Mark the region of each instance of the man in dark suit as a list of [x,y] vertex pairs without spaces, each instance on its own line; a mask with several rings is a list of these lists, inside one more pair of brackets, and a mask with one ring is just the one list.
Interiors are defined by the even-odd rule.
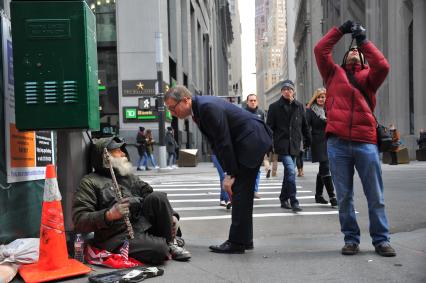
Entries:
[[165,103],[172,115],[180,119],[184,119],[191,116],[211,145],[212,149],[226,174],[224,181],[224,188],[232,197],[232,221],[228,240],[221,245],[208,247],[214,252],[221,253],[244,253],[246,249],[253,249],[253,226],[252,222],[253,200],[254,193],[253,189],[261,163],[265,154],[272,146],[271,131],[260,118],[220,98],[213,96],[193,96],[188,89],[183,86],[176,86],[168,91],[165,95]]

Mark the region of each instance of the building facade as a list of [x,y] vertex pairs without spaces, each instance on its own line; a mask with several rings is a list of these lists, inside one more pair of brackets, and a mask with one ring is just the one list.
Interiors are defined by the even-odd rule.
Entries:
[[[387,78],[377,93],[377,104],[375,113],[379,121],[386,125],[395,124],[401,134],[403,143],[409,148],[410,158],[415,159],[416,139],[419,134],[419,130],[426,127],[426,98],[424,94],[426,90],[426,55],[422,50],[426,40],[424,29],[426,22],[426,2],[422,0],[388,1],[375,1],[359,0],[355,1],[343,0],[336,0],[312,1],[300,0],[297,4],[298,8],[296,29],[294,37],[297,51],[296,56],[296,64],[298,92],[303,92],[307,94],[306,99],[310,97],[314,88],[322,84],[313,56],[313,47],[318,41],[331,27],[340,25],[348,19],[360,22],[366,27],[368,39],[373,41],[376,46],[381,50],[391,65],[391,69]],[[337,62],[341,62],[344,54],[349,47],[351,40],[350,36],[346,36],[336,46],[333,52],[333,59]]]
[[[106,0],[86,0],[97,18],[97,27],[100,82],[106,89],[105,94],[101,94],[101,123],[118,131],[129,144],[135,144],[137,131],[140,126],[151,129],[157,141],[159,132],[158,113],[156,106],[157,82],[157,72],[161,70],[163,75],[164,92],[171,86],[178,84],[185,85],[192,93],[200,95],[228,95],[229,90],[234,85],[240,89],[241,77],[238,73],[238,62],[230,62],[230,46],[234,39],[229,0],[183,0],[179,1],[167,0],[147,0],[143,1],[133,0],[122,1]],[[202,159],[207,152],[207,145],[192,120],[179,121],[166,112],[166,126],[172,126],[175,130],[175,137],[182,148],[198,148]],[[130,151],[134,162],[137,161],[136,147],[131,147]],[[162,48],[160,51],[155,39],[161,35]],[[239,13],[233,16],[239,21]],[[228,74],[232,70],[232,80]],[[235,34],[239,37],[239,29]],[[233,11],[237,10],[234,4]]]
[[288,67],[283,67],[287,62],[287,57],[284,56],[284,48],[286,44],[286,36],[287,32],[285,18],[286,20],[286,9],[285,0],[256,0],[255,5],[256,10],[255,15],[255,36],[256,70],[257,92],[260,102],[259,104],[261,108],[267,109],[268,105],[266,101],[265,93],[278,82],[283,79],[283,72]]
[[228,75],[229,79],[228,86],[228,96],[242,96],[242,73],[241,50],[241,26],[239,9],[238,4],[239,0],[228,0],[230,12],[232,28],[234,38],[228,49],[228,57],[230,60],[228,66]]

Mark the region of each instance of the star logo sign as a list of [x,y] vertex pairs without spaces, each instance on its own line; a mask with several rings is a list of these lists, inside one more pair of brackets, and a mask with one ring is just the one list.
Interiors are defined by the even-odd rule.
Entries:
[[136,86],[138,90],[144,90],[144,84],[140,82],[136,85]]

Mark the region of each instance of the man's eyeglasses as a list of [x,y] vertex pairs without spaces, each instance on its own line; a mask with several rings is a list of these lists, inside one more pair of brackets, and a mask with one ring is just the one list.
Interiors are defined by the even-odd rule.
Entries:
[[169,111],[171,111],[175,112],[175,109],[177,106],[182,100],[180,100],[177,102],[172,106],[168,106]]

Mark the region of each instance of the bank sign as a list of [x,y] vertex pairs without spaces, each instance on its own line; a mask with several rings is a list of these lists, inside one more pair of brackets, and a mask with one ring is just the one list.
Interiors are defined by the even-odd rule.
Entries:
[[[137,107],[123,107],[123,122],[126,123],[131,123],[152,122],[157,122],[159,119],[159,114],[157,110],[145,109],[141,109]],[[166,121],[171,121],[172,117],[169,111],[166,111]]]

